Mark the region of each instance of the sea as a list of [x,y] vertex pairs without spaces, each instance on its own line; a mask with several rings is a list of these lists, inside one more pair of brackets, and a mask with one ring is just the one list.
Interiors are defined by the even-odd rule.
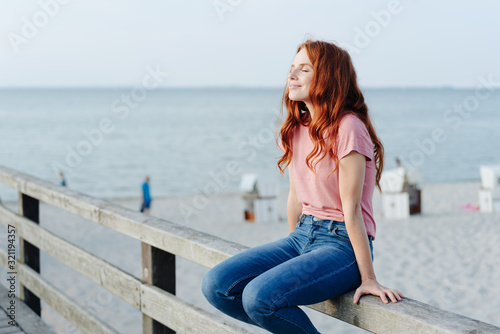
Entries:
[[[59,171],[63,171],[68,188],[100,198],[124,198],[141,196],[141,185],[146,175],[150,177],[152,197],[238,192],[245,174],[255,174],[258,182],[274,182],[284,191],[288,186],[287,178],[280,174],[277,164],[281,151],[276,146],[275,136],[281,118],[282,88],[221,88],[157,89],[143,94],[132,87],[102,89],[0,89],[0,164],[55,183],[60,183]],[[422,183],[454,182],[480,179],[479,166],[500,164],[500,91],[493,89],[457,89],[449,88],[364,88],[363,92],[376,130],[385,148],[385,169],[394,168],[397,156],[405,167],[419,172]],[[5,201],[16,200],[17,194],[11,189],[0,185],[0,198]]]

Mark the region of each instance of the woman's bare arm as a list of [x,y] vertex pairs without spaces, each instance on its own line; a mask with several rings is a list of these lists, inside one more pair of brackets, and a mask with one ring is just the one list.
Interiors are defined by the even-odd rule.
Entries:
[[287,204],[287,218],[290,232],[295,231],[296,225],[302,212],[302,203],[298,201],[298,200],[293,180],[292,175],[292,163],[290,163],[288,167],[289,177],[290,183],[290,187]]
[[355,253],[356,260],[360,271],[362,283],[355,293],[353,302],[357,303],[362,294],[371,294],[380,296],[384,303],[388,303],[388,296],[392,302],[396,302],[404,297],[402,293],[394,289],[390,289],[383,286],[377,282],[371,258],[370,248],[361,208],[361,199],[363,189],[366,163],[365,156],[355,151],[353,151],[339,161],[339,189],[347,232]]

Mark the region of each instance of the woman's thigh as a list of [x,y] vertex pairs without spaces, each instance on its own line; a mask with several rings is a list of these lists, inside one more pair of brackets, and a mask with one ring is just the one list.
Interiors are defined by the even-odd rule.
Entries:
[[268,305],[271,311],[285,307],[314,304],[337,296],[359,286],[361,282],[360,274],[354,254],[333,244],[326,246],[320,247],[292,259],[270,269],[251,281],[245,289],[244,298],[258,299]]
[[246,250],[220,263],[211,269],[205,276],[204,281],[210,281],[216,285],[219,292],[228,295],[234,295],[241,294],[247,283],[256,277],[269,270],[299,255],[294,247],[289,237]]

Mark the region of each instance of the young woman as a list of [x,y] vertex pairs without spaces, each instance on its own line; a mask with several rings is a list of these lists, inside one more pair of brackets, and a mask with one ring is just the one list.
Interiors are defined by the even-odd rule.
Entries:
[[362,294],[379,295],[384,303],[395,302],[404,298],[402,292],[384,287],[377,282],[373,267],[373,244],[376,229],[371,202],[374,188],[379,182],[383,166],[383,147],[373,128],[363,96],[357,84],[356,74],[349,55],[346,51],[331,43],[309,40],[299,46],[288,76],[288,83],[283,96],[283,103],[288,113],[281,130],[279,147],[284,153],[278,163],[281,173],[288,167],[290,184],[287,211],[290,234],[285,238],[247,250],[222,262],[209,271],[203,281],[202,290],[208,301],[221,311],[239,320],[259,326],[273,333],[319,333],[299,306],[321,302],[357,288],[353,302],[357,303]]

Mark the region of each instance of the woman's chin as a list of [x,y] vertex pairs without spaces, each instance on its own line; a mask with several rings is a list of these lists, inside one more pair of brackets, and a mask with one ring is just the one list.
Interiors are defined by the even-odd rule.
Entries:
[[303,101],[301,100],[303,99],[299,97],[294,94],[290,94],[289,92],[289,96],[288,96],[290,100],[297,102]]

